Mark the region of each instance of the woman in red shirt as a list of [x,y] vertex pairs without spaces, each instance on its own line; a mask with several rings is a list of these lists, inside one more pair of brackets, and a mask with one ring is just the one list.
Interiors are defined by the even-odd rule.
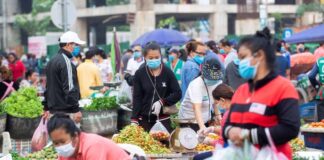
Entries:
[[130,156],[120,147],[116,144],[107,138],[95,134],[85,133],[80,131],[75,124],[73,120],[70,119],[68,115],[62,114],[55,114],[48,122],[47,127],[49,135],[52,141],[56,151],[58,154],[58,160],[131,160]]
[[23,62],[18,59],[17,55],[16,55],[13,53],[9,53],[8,57],[9,65],[9,69],[11,70],[13,77],[13,81],[17,81],[19,78],[23,78],[26,70],[24,65]]
[[274,143],[278,151],[283,153],[288,159],[292,159],[292,151],[288,143],[291,140],[298,136],[300,126],[300,122],[298,102],[298,95],[294,87],[289,80],[280,76],[274,71],[275,59],[275,55],[271,41],[270,30],[266,27],[263,31],[259,31],[253,36],[246,37],[241,40],[239,50],[239,54],[242,59],[239,64],[239,70],[240,76],[249,81],[237,89],[232,99],[229,114],[224,127],[223,128],[223,137],[231,141],[237,146],[242,146],[245,139],[249,140],[253,144],[257,147],[265,146],[269,144],[265,130],[268,128]]

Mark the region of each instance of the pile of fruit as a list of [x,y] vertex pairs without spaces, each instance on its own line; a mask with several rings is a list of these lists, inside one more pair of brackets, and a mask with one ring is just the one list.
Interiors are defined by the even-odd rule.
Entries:
[[33,160],[57,160],[58,157],[56,152],[53,146],[45,148],[43,150],[29,154],[26,158]]
[[1,102],[1,109],[4,109],[5,112],[12,116],[22,118],[34,118],[38,117],[42,114],[43,110],[43,107],[40,99],[37,95],[37,91],[36,88],[32,87],[24,87],[26,88],[22,88],[17,91],[10,94],[10,96],[5,99]]
[[150,135],[156,140],[161,141],[165,141],[169,139],[170,134],[165,132],[159,131],[155,132],[151,132]]
[[305,146],[303,140],[300,139],[300,138],[296,138],[292,140],[288,143],[291,145],[291,146],[293,150],[293,152],[301,151],[305,150]]
[[200,152],[203,151],[213,151],[215,148],[213,146],[205,144],[198,144],[195,149],[195,150]]
[[324,119],[319,122],[313,122],[309,124],[308,125],[309,128],[324,128]]
[[118,135],[113,137],[113,141],[117,143],[123,143],[136,145],[143,149],[147,154],[163,154],[172,152],[158,141],[153,138],[149,133],[145,132],[143,128],[135,125],[128,125],[130,126],[126,126]]

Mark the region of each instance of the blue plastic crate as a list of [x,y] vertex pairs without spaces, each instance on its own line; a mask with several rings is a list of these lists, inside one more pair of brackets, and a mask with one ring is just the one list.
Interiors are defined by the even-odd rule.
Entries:
[[305,136],[304,137],[305,146],[309,148],[313,148],[317,149],[322,150],[324,151],[324,133],[314,132],[303,132],[301,133]]

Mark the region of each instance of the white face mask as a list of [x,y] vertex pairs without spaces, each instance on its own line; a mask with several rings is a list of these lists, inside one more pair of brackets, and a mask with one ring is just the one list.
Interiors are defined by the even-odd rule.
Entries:
[[71,141],[70,143],[57,147],[55,147],[55,149],[58,154],[59,155],[66,158],[70,157],[74,154],[75,150],[75,146],[74,148]]

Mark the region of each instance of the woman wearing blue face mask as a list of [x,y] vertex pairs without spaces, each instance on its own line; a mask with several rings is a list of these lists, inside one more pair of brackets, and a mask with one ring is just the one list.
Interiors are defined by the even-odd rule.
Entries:
[[[192,119],[195,121],[192,123],[182,125],[187,125],[194,130],[200,132],[204,130],[208,126],[207,122],[210,121],[213,116],[212,114],[215,114],[216,119],[220,123],[221,117],[220,113],[217,107],[214,103],[214,101],[212,97],[212,93],[215,88],[222,83],[223,74],[221,70],[221,66],[220,62],[216,59],[207,59],[202,66],[202,75],[193,80],[189,85],[182,102],[180,110],[178,115],[180,119]],[[212,113],[212,109],[213,107],[214,113]]]
[[288,159],[292,159],[292,151],[288,143],[288,142],[298,136],[300,126],[300,122],[298,102],[298,95],[294,87],[290,81],[278,75],[274,70],[276,56],[271,43],[270,29],[266,28],[262,31],[259,31],[253,36],[243,38],[240,43],[239,51],[239,55],[242,59],[239,64],[239,72],[242,77],[249,81],[237,89],[232,99],[229,115],[223,130],[223,138],[232,142],[237,146],[242,146],[245,139],[257,147],[262,147],[268,145],[269,143],[267,139],[266,132],[270,134],[278,151],[283,153]]
[[178,79],[179,84],[181,84],[181,72],[183,65],[183,61],[179,59],[179,54],[180,54],[178,50],[177,49],[173,49],[171,50],[170,51],[168,57],[168,63],[167,61],[166,66],[170,68],[173,72],[175,74],[177,81]]
[[186,49],[188,53],[188,59],[184,64],[181,73],[181,83],[182,97],[184,97],[190,82],[198,76],[199,76],[200,72],[201,64],[203,63],[206,52],[206,47],[203,43],[196,41],[191,41],[186,44]]
[[134,84],[133,99],[133,104],[132,123],[142,126],[148,132],[156,122],[157,119],[160,119],[163,124],[168,130],[170,132],[172,131],[170,118],[168,114],[163,114],[163,108],[174,105],[181,99],[181,91],[179,85],[175,76],[171,70],[167,67],[161,63],[161,53],[159,45],[155,43],[148,43],[144,49],[143,53],[145,60],[145,66],[139,68],[135,74]]

